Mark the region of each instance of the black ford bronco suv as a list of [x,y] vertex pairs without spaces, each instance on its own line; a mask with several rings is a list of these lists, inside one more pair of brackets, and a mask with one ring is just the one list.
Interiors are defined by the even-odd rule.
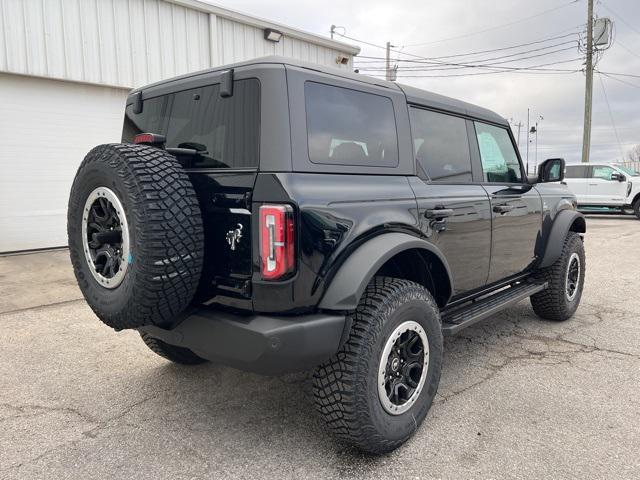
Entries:
[[79,286],[96,316],[113,329],[137,329],[149,349],[172,361],[188,365],[212,361],[255,372],[271,374],[313,370],[314,393],[318,411],[333,432],[365,451],[377,453],[393,450],[409,438],[425,418],[439,386],[444,338],[530,296],[534,311],[542,318],[559,321],[570,319],[580,302],[585,272],[583,241],[585,222],[572,195],[563,184],[564,160],[545,160],[536,177],[526,176],[507,121],[491,111],[432,93],[347,72],[273,56],[174,78],[132,91],[127,100],[122,143],[97,146],[87,154],[76,175],[69,202],[68,233],[71,258]]

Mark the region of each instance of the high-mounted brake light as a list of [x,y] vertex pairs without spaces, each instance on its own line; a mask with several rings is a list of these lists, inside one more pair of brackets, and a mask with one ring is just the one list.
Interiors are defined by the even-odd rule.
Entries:
[[295,247],[294,234],[295,226],[292,206],[287,205],[262,205],[259,210],[260,224],[260,246],[261,268],[263,278],[267,280],[276,280],[293,271],[295,267]]
[[142,133],[135,136],[133,140],[133,144],[143,144],[156,145],[160,145],[164,144],[166,140],[165,136],[157,134],[151,133]]

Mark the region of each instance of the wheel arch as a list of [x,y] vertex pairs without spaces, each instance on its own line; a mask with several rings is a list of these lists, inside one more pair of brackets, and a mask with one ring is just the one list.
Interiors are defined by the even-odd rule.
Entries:
[[430,291],[440,308],[447,304],[454,289],[450,269],[444,256],[436,246],[424,240],[405,233],[394,232],[380,235],[359,246],[344,262],[333,277],[319,304],[320,308],[330,310],[354,310],[371,279],[378,274],[411,280],[424,286]]
[[558,212],[552,224],[541,260],[538,267],[543,268],[550,266],[558,259],[561,254],[564,240],[570,231],[578,233],[586,233],[586,222],[584,216],[580,213],[574,210],[566,210]]

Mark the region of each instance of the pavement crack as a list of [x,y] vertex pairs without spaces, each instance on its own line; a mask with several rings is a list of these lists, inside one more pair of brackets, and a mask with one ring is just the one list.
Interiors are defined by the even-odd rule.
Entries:
[[11,315],[28,311],[37,311],[45,309],[52,307],[63,306],[85,301],[83,297],[78,297],[80,298],[76,298],[58,302],[54,302],[47,304],[33,306],[5,311],[0,312],[0,317]]
[[99,423],[99,420],[75,408],[69,407],[50,406],[29,404],[23,405],[14,405],[10,403],[0,403],[0,407],[16,411],[18,413],[3,418],[2,421],[12,418],[23,417],[31,417],[53,412],[56,413],[61,413],[77,415],[88,423]]
[[41,410],[41,414],[49,412],[60,412],[77,415],[86,421],[95,425],[95,426],[80,433],[80,438],[64,442],[44,451],[27,461],[12,465],[6,468],[0,468],[0,472],[18,469],[26,465],[35,463],[50,454],[61,449],[77,445],[88,438],[96,438],[101,431],[110,427],[112,423],[117,421],[123,418],[137,407],[157,398],[166,392],[160,391],[146,397],[136,402],[129,405],[117,414],[103,420],[98,419],[82,412],[77,409],[69,407],[54,407],[38,405],[15,405],[8,403],[0,403],[0,406],[20,412],[14,416],[24,413],[29,409],[36,409]]

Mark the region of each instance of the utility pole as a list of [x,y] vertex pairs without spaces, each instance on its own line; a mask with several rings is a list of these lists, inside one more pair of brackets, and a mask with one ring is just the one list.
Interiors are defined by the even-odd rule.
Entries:
[[526,160],[526,168],[527,176],[529,173],[529,152],[530,130],[530,110],[528,107],[527,112],[527,131]]
[[593,78],[593,0],[588,0],[587,40],[586,65],[585,103],[584,118],[583,140],[582,159],[583,164],[589,162],[591,132],[592,108]]
[[514,126],[517,126],[518,130],[517,137],[517,144],[519,150],[520,148],[520,140],[521,128],[523,125],[522,121],[521,120]]
[[535,125],[531,127],[530,133],[534,133],[535,135],[535,145],[534,164],[534,172],[536,168],[537,170],[538,158],[537,156],[538,152],[538,122],[536,121]]
[[385,79],[388,81],[392,80],[391,79],[391,74],[390,57],[390,53],[391,43],[387,41],[386,43],[386,47],[385,68]]
[[334,34],[336,26],[332,24],[330,28],[330,34],[332,40],[334,38]]

